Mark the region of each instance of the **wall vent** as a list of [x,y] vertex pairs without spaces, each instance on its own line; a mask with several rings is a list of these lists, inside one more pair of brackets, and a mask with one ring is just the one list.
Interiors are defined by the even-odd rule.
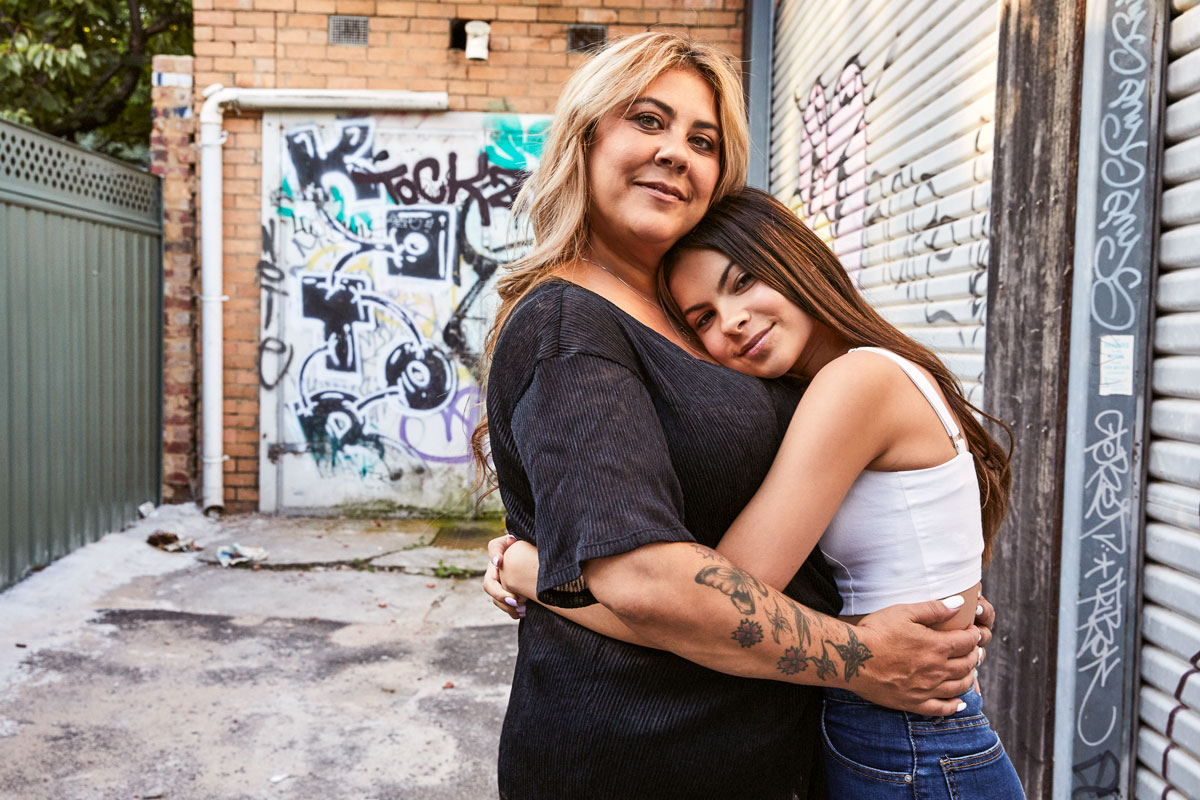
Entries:
[[568,29],[568,52],[578,52],[593,53],[603,48],[607,40],[607,26],[595,24],[569,24]]
[[331,15],[329,19],[328,36],[329,45],[368,46],[368,16],[358,16]]

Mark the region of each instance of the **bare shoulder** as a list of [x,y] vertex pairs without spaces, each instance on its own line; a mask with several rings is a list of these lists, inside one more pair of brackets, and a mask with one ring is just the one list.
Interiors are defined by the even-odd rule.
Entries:
[[806,393],[816,393],[820,396],[834,396],[850,402],[860,401],[871,404],[876,403],[910,382],[901,368],[889,359],[874,353],[859,350],[847,353],[832,360],[821,369],[813,379]]

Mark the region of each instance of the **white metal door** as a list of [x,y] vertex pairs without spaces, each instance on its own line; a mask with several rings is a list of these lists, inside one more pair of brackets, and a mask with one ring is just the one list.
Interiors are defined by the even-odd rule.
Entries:
[[474,473],[468,440],[479,417],[478,361],[495,302],[491,288],[499,265],[518,255],[526,246],[510,238],[509,211],[525,171],[535,166],[547,118],[503,114],[449,113],[337,118],[331,114],[274,114],[264,119],[262,260],[258,264],[262,314],[258,362],[261,386],[260,509],[271,513],[380,503],[428,511],[462,513],[471,509]]

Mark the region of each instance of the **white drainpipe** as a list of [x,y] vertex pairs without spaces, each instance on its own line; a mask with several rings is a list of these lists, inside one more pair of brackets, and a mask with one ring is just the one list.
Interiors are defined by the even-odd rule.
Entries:
[[223,245],[222,214],[222,147],[224,140],[222,125],[224,109],[251,110],[375,111],[388,112],[423,111],[444,111],[448,109],[448,94],[443,92],[376,91],[364,90],[239,89],[213,84],[204,91],[205,102],[200,113],[201,185],[201,257],[202,381],[201,390],[202,412],[201,450],[202,474],[202,507],[204,511],[223,510],[223,354],[222,303],[229,298],[222,295]]

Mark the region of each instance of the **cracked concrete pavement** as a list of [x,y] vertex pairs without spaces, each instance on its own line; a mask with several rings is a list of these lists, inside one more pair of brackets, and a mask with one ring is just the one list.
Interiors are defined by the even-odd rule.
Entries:
[[[495,526],[394,520],[303,519],[247,516],[211,521],[190,506],[170,506],[48,566],[0,595],[0,797],[24,800],[115,798],[412,798],[423,800],[495,797],[495,752],[515,654],[515,623],[491,607],[477,585],[487,557],[478,546]],[[216,565],[218,547],[235,542],[268,550],[258,569]],[[159,529],[204,546],[198,553],[167,553],[145,544],[147,536]]]

